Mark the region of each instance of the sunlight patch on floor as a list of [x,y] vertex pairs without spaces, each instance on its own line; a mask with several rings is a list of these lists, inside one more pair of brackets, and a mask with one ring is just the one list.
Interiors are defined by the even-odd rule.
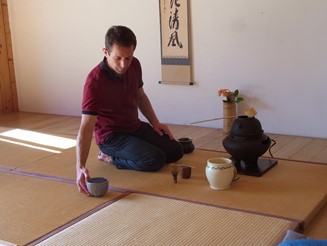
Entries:
[[[61,153],[61,151],[51,149],[43,147],[35,146],[36,145],[26,144],[21,142],[13,141],[1,138],[0,137],[0,141],[6,142],[12,144],[14,144],[30,148],[41,150],[54,153]],[[1,246],[1,243],[0,245]]]
[[[76,140],[63,137],[56,136],[48,134],[41,133],[33,131],[24,130],[18,129],[15,129],[0,133],[0,136],[6,137],[18,140],[30,142],[35,144],[39,144],[51,147],[62,149],[68,149],[76,146]],[[12,141],[13,142],[26,146],[24,143]],[[1,139],[2,141],[5,139]],[[7,140],[5,141],[9,141],[11,140]]]

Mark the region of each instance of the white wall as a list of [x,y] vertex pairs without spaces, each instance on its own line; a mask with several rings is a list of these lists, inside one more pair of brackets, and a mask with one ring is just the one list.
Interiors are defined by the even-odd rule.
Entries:
[[[325,26],[327,22],[327,0],[190,0],[191,39],[194,82],[195,86],[161,85],[157,82],[161,80],[159,6],[159,0],[127,0],[121,1],[99,0],[8,0],[20,110],[24,111],[71,115],[80,115],[80,108],[82,89],[87,73],[102,59],[102,49],[107,28],[115,24],[128,25],[138,37],[138,45],[135,55],[142,61],[145,87],[159,118],[165,123],[188,124],[194,121],[222,116],[222,99],[215,94],[221,88],[239,89],[246,101],[240,105],[239,112],[243,113],[245,108],[252,106],[259,112],[257,116],[266,132],[275,133],[326,138],[327,112],[325,105],[325,94],[327,90],[327,30]],[[222,121],[212,121],[199,126],[222,128]]]

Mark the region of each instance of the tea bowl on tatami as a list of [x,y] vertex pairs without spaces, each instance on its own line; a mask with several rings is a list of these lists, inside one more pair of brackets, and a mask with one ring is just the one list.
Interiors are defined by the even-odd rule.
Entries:
[[90,178],[86,183],[88,191],[90,192],[91,196],[100,197],[106,194],[107,191],[109,186],[109,181],[107,178],[101,177],[93,177],[95,178]]

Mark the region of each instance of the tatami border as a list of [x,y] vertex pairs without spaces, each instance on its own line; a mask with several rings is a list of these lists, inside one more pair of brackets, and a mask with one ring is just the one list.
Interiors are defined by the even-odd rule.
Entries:
[[[302,232],[304,224],[304,221],[296,220],[296,219],[279,216],[276,216],[268,214],[240,209],[232,208],[225,206],[216,205],[204,202],[197,201],[175,197],[160,195],[147,192],[143,192],[111,186],[110,185],[109,190],[123,193],[113,200],[108,201],[94,208],[72,220],[48,233],[26,245],[35,245],[56,234],[61,231],[82,220],[105,207],[127,196],[132,193],[141,194],[170,199],[182,201],[191,203],[219,208],[251,214],[281,219],[287,220],[293,223],[291,230]],[[8,173],[36,178],[61,182],[72,184],[75,184],[75,180],[61,177],[46,175],[38,173],[24,171],[10,168],[0,167],[0,172]]]

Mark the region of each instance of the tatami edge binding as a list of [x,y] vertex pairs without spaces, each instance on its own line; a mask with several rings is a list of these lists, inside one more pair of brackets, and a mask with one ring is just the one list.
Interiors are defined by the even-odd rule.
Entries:
[[[94,208],[72,220],[30,243],[27,245],[35,245],[58,233],[59,232],[89,216],[105,207],[127,196],[132,193],[142,194],[147,195],[182,201],[191,203],[196,204],[208,206],[229,210],[243,212],[263,216],[287,220],[293,223],[291,230],[302,232],[304,227],[304,221],[291,218],[252,211],[234,208],[197,201],[175,197],[169,196],[160,195],[148,192],[144,192],[112,186],[110,186],[109,190],[124,193],[113,200],[108,201]],[[75,180],[67,178],[60,177],[25,171],[19,170],[14,168],[4,167],[0,167],[0,172],[26,176],[42,179],[73,184],[75,184]],[[319,164],[326,165],[322,163],[308,162],[314,164]],[[220,151],[214,151],[220,153],[227,153]],[[211,150],[198,149],[204,151],[209,151]],[[290,160],[286,159],[277,158],[280,160]],[[303,162],[301,161],[291,160],[297,162]]]
[[[177,197],[160,195],[149,192],[143,192],[130,189],[121,188],[121,187],[110,186],[109,191],[111,190],[117,192],[125,193],[127,195],[132,193],[141,194],[170,199],[176,200],[202,205],[225,209],[253,214],[258,215],[281,219],[287,220],[296,223],[298,230],[302,231],[304,227],[304,221],[286,217],[273,215],[269,214],[246,210],[239,209],[225,206],[211,204],[209,203],[180,198]],[[30,172],[14,169],[8,169],[3,172],[10,173],[37,178],[72,184],[75,184],[75,180],[67,178],[60,177],[47,175],[38,173]]]
[[[139,194],[147,195],[164,198],[175,200],[197,204],[207,206],[236,211],[263,216],[280,219],[287,220],[294,223],[294,230],[298,231],[302,231],[304,227],[304,221],[286,217],[268,214],[252,211],[240,209],[224,206],[211,204],[209,203],[186,199],[170,196],[159,195],[149,192],[144,192],[112,186],[110,186],[109,191],[111,190],[117,192],[123,193],[122,195],[112,201],[106,202],[99,206],[100,208],[94,211],[93,209],[86,213],[86,217],[103,208],[122,198],[123,198],[132,193]],[[30,172],[14,169],[5,172],[16,174],[20,175],[43,179],[72,184],[75,184],[75,180],[66,178],[59,177]],[[81,220],[78,220],[72,223],[73,224]]]

